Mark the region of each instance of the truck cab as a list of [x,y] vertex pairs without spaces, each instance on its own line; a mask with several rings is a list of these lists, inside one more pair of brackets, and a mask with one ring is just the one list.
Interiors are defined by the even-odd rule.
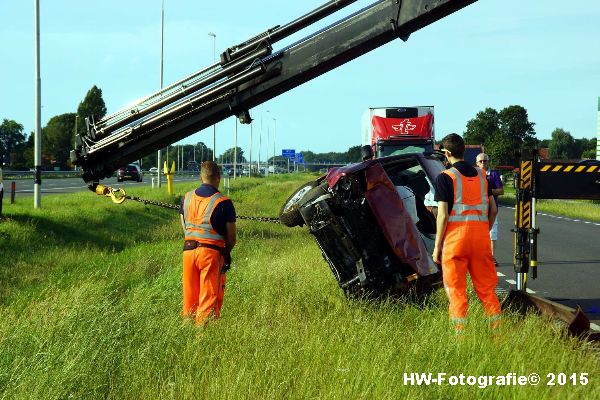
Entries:
[[416,106],[414,107],[379,107],[366,110],[362,118],[362,144],[371,146],[376,158],[409,153],[434,152],[434,106]]

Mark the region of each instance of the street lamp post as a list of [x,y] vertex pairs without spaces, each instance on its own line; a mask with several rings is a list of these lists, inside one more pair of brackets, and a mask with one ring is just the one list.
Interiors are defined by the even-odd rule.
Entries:
[[35,20],[35,100],[35,110],[34,153],[34,166],[35,170],[34,187],[34,208],[41,208],[41,146],[41,89],[40,66],[40,31],[39,8],[39,0],[35,0],[34,18]]
[[260,175],[261,152],[262,142],[262,131],[263,127],[262,112],[261,113],[261,121],[259,133],[259,140],[258,151],[257,170],[257,175]]
[[[269,143],[270,133],[270,127],[268,123],[267,124],[267,133],[266,152],[266,162],[265,175],[268,176],[268,170],[269,166],[268,159]],[[270,110],[266,110],[266,112],[270,114]]]
[[237,147],[238,127],[238,120],[237,118],[233,118],[235,119],[235,135],[234,154],[233,166],[234,174],[234,180],[236,179],[237,173]]
[[253,123],[254,122],[250,121],[250,144],[249,153],[248,172],[248,177],[252,176],[251,175],[252,161],[252,157],[253,135]]
[[[163,85],[163,60],[164,38],[164,0],[163,0],[161,4],[161,38],[160,61],[160,88],[162,91]],[[159,149],[157,153],[157,187],[160,188],[161,186],[161,162],[162,164],[161,151],[163,149]]]
[[275,157],[276,153],[275,146],[276,125],[276,119],[277,118],[273,117],[274,124],[273,139],[273,173],[274,175],[276,171],[275,164]]
[[[216,34],[212,32],[210,32],[207,34],[213,38],[213,63],[216,62]],[[215,161],[216,153],[216,124],[213,124],[213,161]]]

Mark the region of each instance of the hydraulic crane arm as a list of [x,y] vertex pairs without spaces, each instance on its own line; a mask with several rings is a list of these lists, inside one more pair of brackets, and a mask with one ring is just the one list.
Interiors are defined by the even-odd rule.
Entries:
[[249,110],[256,106],[399,37],[405,41],[414,32],[476,1],[472,0],[381,0],[275,52],[271,49],[273,43],[300,30],[355,1],[351,0],[331,1],[284,26],[277,26],[241,44],[228,49],[222,53],[220,61],[162,90],[131,107],[120,111],[101,120],[86,119],[87,130],[76,135],[76,148],[71,151],[71,162],[82,167],[84,181],[96,181],[109,176],[119,167],[212,125],[232,115],[237,116],[243,124],[251,122]]

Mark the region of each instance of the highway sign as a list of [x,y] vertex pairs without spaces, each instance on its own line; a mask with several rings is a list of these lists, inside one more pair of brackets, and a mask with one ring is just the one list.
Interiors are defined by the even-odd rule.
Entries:
[[296,153],[294,159],[295,162],[300,164],[304,164],[304,162],[303,153]]
[[282,149],[282,157],[287,158],[294,159],[295,157],[295,149]]

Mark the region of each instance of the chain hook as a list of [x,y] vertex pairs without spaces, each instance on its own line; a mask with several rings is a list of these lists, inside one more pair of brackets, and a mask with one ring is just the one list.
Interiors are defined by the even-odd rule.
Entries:
[[122,188],[115,189],[111,187],[110,189],[109,187],[109,193],[108,195],[115,204],[119,204],[123,203],[126,199],[126,193],[124,189]]

